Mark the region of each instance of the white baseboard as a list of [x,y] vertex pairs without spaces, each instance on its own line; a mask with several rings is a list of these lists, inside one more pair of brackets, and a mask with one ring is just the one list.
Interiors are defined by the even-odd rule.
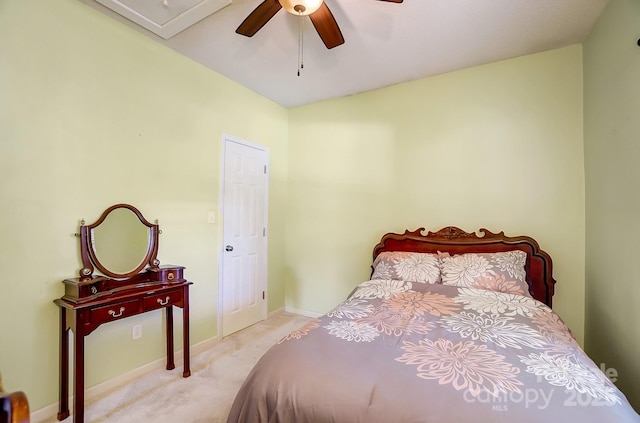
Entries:
[[323,313],[319,313],[302,310],[289,307],[283,307],[268,314],[267,318],[270,318],[282,313],[289,313],[311,318],[317,318],[323,315]]
[[[166,363],[166,357],[164,357],[134,369],[126,373],[88,388],[85,391],[85,403],[88,404],[128,384],[153,371],[165,369]],[[57,421],[57,417],[59,403],[55,402],[38,410],[31,412],[31,423],[44,423]],[[192,356],[196,355],[211,348],[220,342],[221,338],[218,335],[193,345],[190,348]],[[175,351],[174,360],[177,363],[181,363],[183,358],[183,350]],[[70,410],[73,414],[73,394],[69,399]],[[72,382],[70,379],[70,389],[73,389]]]
[[319,313],[302,310],[297,309],[289,307],[285,307],[284,310],[286,312],[312,318],[317,318],[323,315],[322,313]]

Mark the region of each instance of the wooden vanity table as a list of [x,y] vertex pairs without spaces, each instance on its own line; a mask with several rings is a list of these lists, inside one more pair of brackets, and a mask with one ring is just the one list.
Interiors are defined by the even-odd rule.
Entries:
[[[83,264],[79,277],[65,280],[65,295],[53,302],[60,307],[60,391],[58,420],[63,420],[69,416],[69,330],[74,332],[73,361],[74,389],[73,422],[80,423],[84,421],[84,337],[90,334],[102,324],[159,309],[165,309],[166,326],[167,370],[175,369],[173,337],[173,305],[183,309],[183,353],[184,358],[183,377],[190,377],[189,332],[189,287],[192,283],[184,279],[184,266],[160,266],[157,258],[159,229],[157,224],[150,224],[135,207],[127,204],[117,204],[107,209],[95,223],[88,225],[81,224],[80,231],[81,253]],[[95,267],[102,275],[93,275]],[[131,257],[122,257],[123,252]]]

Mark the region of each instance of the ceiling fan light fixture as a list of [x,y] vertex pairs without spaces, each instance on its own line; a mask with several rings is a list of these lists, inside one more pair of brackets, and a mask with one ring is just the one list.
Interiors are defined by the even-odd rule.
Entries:
[[320,8],[324,0],[278,0],[282,7],[288,12],[295,15],[302,15],[304,16],[312,14]]

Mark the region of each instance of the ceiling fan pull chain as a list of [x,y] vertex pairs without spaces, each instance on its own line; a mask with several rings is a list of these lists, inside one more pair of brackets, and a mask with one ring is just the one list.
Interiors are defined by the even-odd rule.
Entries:
[[300,58],[301,56],[300,62],[300,66],[302,70],[304,67],[304,28],[305,18],[301,16],[301,24],[300,37],[301,41],[300,48]]
[[297,75],[299,78],[301,70],[304,68],[303,57],[303,32],[304,18],[302,14],[302,10],[299,10],[299,29],[298,52],[298,68]]

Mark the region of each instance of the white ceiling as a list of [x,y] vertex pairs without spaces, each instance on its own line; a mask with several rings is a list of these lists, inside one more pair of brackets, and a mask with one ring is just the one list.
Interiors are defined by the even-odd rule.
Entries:
[[[298,18],[281,9],[252,39],[236,34],[235,30],[262,0],[232,0],[230,4],[166,40],[113,12],[93,0],[81,0],[209,68],[286,107],[296,106],[326,99],[344,96],[473,66],[557,48],[582,42],[609,0],[406,0],[400,4],[374,0],[324,0],[335,16],[346,43],[331,50],[327,50],[307,17],[304,29],[304,70],[297,76]],[[157,4],[177,2],[184,4],[184,0],[138,0]],[[193,5],[208,0],[194,0]]]

